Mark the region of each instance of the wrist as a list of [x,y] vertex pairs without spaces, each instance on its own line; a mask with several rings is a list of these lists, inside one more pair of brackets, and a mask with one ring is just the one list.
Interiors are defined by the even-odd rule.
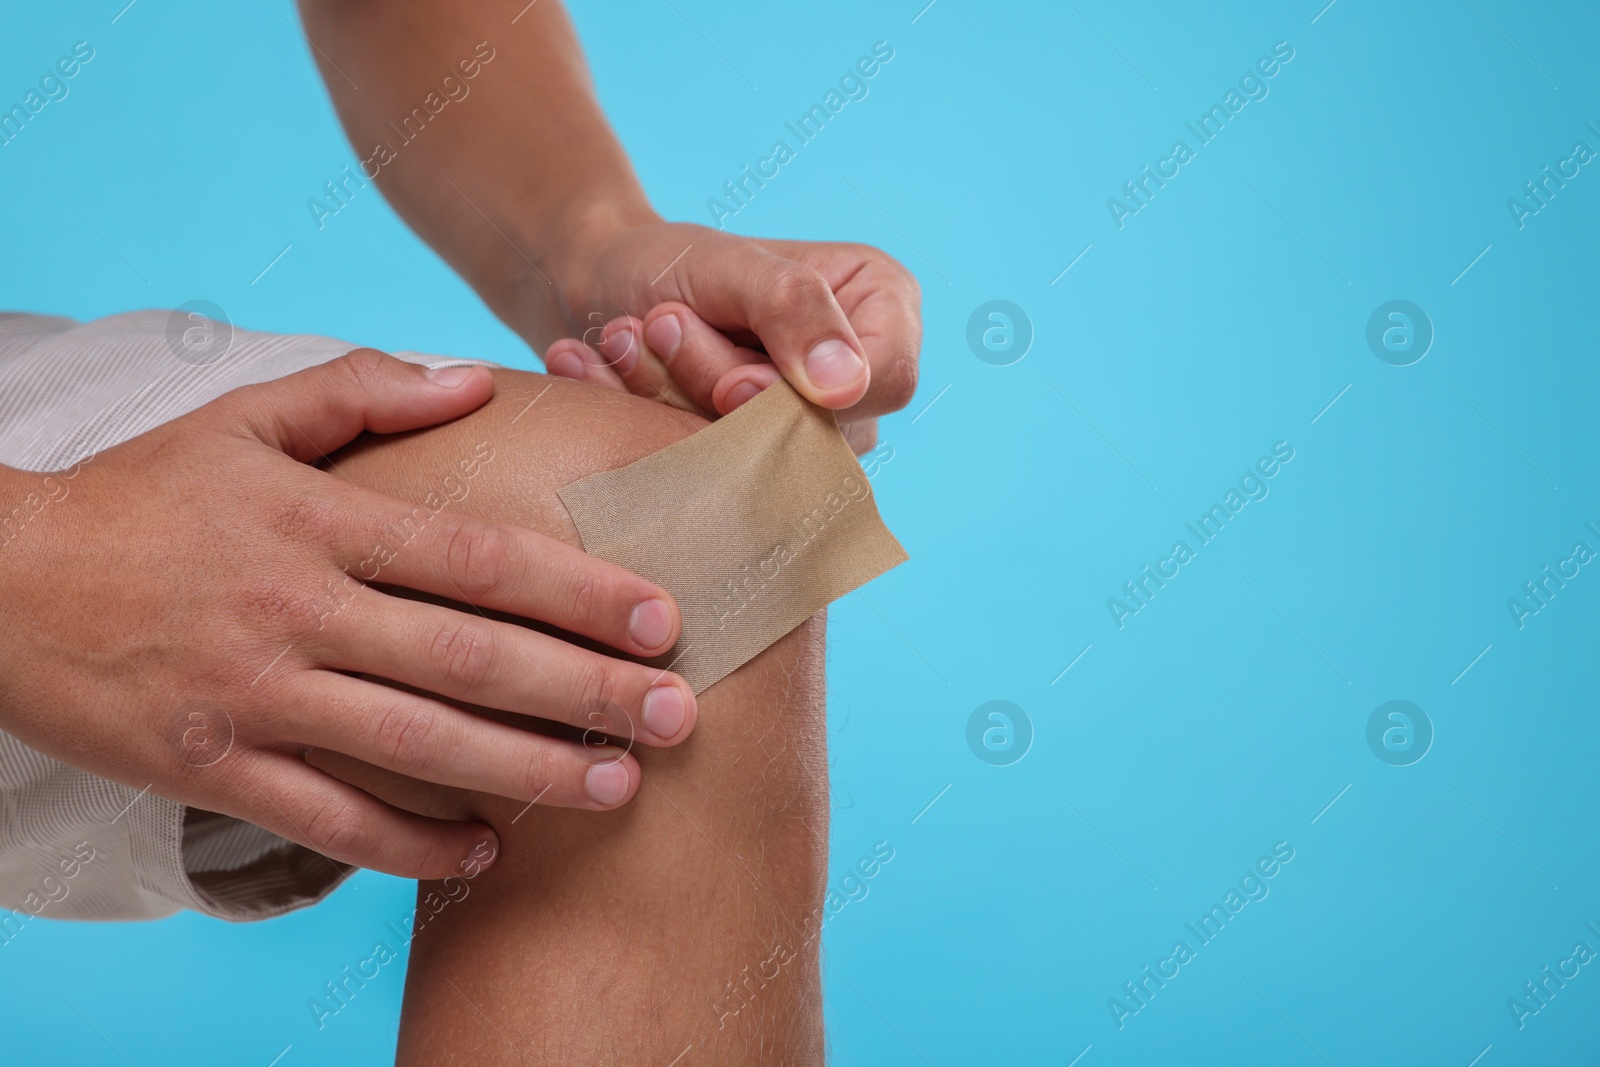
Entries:
[[569,284],[570,279],[589,270],[597,252],[616,235],[632,228],[662,222],[640,190],[623,193],[598,195],[588,194],[575,195],[549,214],[550,218],[529,243],[541,251],[543,259],[540,265],[558,286]]
[[539,350],[560,337],[570,335],[577,324],[588,324],[588,312],[621,313],[615,309],[593,307],[599,292],[599,260],[618,235],[636,227],[654,224],[662,221],[637,187],[628,191],[575,193],[537,211],[511,209],[502,215],[506,241],[500,241],[498,261],[472,279],[475,288],[497,314]]

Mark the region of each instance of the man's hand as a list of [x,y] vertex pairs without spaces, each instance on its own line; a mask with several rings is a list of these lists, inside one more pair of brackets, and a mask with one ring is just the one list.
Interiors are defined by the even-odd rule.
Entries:
[[[531,531],[455,516],[448,510],[495,451],[489,440],[437,474],[437,489],[422,505],[391,498],[312,465],[364,432],[397,433],[446,422],[479,408],[494,391],[486,368],[425,369],[366,349],[278,381],[235,391],[184,417],[99,454],[65,478],[0,469],[0,499],[6,512],[20,504],[29,519],[0,550],[0,726],[43,753],[134,787],[248,820],[341,861],[411,877],[444,878],[494,834],[486,825],[428,819],[391,807],[306,763],[308,749],[328,749],[422,780],[559,806],[609,810],[629,800],[639,786],[638,762],[606,737],[664,746],[681,741],[695,725],[696,699],[683,678],[593,652],[524,627],[492,620],[478,608],[535,619],[634,655],[656,655],[675,643],[681,619],[668,593],[634,574]],[[541,717],[585,728],[587,744],[522,730],[459,708],[456,702]],[[374,582],[470,605],[462,610],[384,594]]]
[[[655,223],[619,227],[601,236],[587,235],[549,260],[565,303],[580,335],[551,344],[545,362],[552,373],[591,381],[662,400],[710,416],[728,413],[781,376],[815,404],[836,410],[859,453],[872,446],[876,416],[905,407],[915,390],[921,333],[919,287],[910,272],[885,253],[864,245],[745,239],[694,225]],[[643,318],[607,315],[607,308],[647,310]]]
[[[921,334],[918,286],[906,268],[879,250],[859,245],[742,238],[698,225],[665,223],[654,213],[594,97],[576,35],[559,0],[527,5],[496,0],[389,0],[380,6],[329,0],[300,0],[306,32],[353,145],[363,160],[388,158],[377,146],[388,146],[395,158],[363,173],[376,180],[397,212],[470,283],[496,313],[537,351],[548,353],[551,372],[594,380],[711,415],[723,414],[781,375],[809,400],[836,411],[858,451],[871,447],[875,417],[907,405],[915,387]],[[395,145],[394,115],[407,115],[435,87],[455,95],[422,136]],[[593,352],[569,344],[550,347],[561,338],[581,338]],[[672,57],[663,55],[661,76],[669,76]]]

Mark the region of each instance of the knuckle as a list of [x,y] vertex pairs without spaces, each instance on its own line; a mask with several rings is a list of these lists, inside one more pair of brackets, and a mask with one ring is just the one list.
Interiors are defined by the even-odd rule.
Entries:
[[236,590],[231,608],[236,617],[252,629],[268,631],[280,639],[302,639],[321,629],[330,606],[306,595],[306,591],[276,575],[245,580]]
[[914,273],[895,257],[878,247],[860,243],[846,243],[840,247],[852,253],[875,272],[879,270],[913,303],[920,303],[921,287]]
[[357,387],[362,390],[372,387],[385,372],[390,357],[374,349],[368,348],[362,348],[353,350],[340,358],[338,362]]
[[365,836],[365,822],[362,811],[352,799],[331,799],[317,808],[305,825],[304,834],[309,845],[318,852],[335,857],[352,855]]
[[292,495],[273,504],[270,519],[270,530],[279,539],[299,542],[326,541],[336,528],[337,518],[334,505],[328,500],[306,495]]
[[507,581],[514,556],[514,540],[506,530],[489,523],[467,521],[457,526],[450,536],[446,551],[447,568],[452,581],[464,596],[474,602],[498,592]]
[[831,289],[820,273],[806,265],[790,261],[785,261],[769,269],[763,288],[774,314],[785,314],[804,310],[817,302],[831,297]]
[[487,625],[459,615],[440,624],[432,635],[427,656],[441,682],[456,691],[475,691],[487,681],[492,673],[495,655],[493,630]]
[[619,689],[619,682],[613,670],[605,661],[588,664],[581,669],[575,681],[575,705],[573,710],[578,716],[577,725],[609,732],[614,730],[623,714],[616,700]]
[[439,753],[436,730],[437,720],[433,714],[414,705],[397,703],[384,709],[379,717],[374,742],[379,753],[388,760],[390,768],[414,774],[425,772],[432,766]]
[[605,600],[604,581],[591,571],[579,571],[572,576],[569,591],[569,611],[577,625],[592,626],[600,621]]

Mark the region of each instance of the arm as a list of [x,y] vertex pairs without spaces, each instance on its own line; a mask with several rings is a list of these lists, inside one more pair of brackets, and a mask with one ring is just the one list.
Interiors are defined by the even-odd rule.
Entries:
[[[301,10],[326,83],[358,157],[402,217],[483,296],[490,307],[541,348],[570,330],[562,297],[544,278],[570,274],[573,251],[619,228],[658,221],[594,97],[580,47],[566,14],[554,0],[539,0],[512,25],[519,3],[466,0],[448,4],[430,0],[305,0]],[[444,108],[432,116],[425,102],[431,92]],[[401,124],[418,107],[429,121]]]
[[[816,403],[841,410],[844,422],[865,423],[910,401],[921,334],[916,282],[902,266],[876,249],[844,244],[753,240],[698,226],[664,222],[654,213],[594,96],[573,29],[558,0],[542,0],[521,11],[522,0],[395,0],[383,4],[345,0],[302,0],[304,21],[330,91],[358,155],[401,216],[472,284],[495,312],[541,352],[563,336],[582,331],[589,345],[554,349],[546,356],[552,371],[660,398],[713,415],[729,409],[780,374]],[[409,141],[396,128],[418,107],[429,119]],[[429,117],[428,94],[437,108],[447,91],[457,97]],[[589,365],[576,368],[569,356],[582,353]]]

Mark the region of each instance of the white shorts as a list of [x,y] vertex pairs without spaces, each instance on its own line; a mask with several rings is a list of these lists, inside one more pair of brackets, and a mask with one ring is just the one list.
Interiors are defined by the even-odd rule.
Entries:
[[[0,945],[35,918],[120,921],[163,917],[185,908],[236,922],[266,918],[320,901],[353,870],[243,821],[197,809],[69,767],[0,730]],[[140,311],[80,324],[62,318],[0,313],[0,464],[35,471],[57,471],[180,416],[235,388],[275,379],[338,357],[358,346],[325,337],[241,332],[182,311]],[[479,363],[399,351],[396,357],[431,366]]]

